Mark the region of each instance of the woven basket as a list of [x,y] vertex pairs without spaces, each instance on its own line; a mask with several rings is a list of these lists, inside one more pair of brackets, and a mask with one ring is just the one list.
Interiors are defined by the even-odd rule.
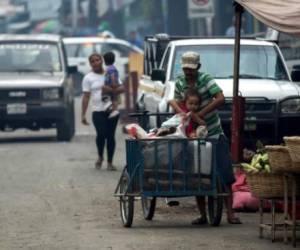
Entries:
[[271,171],[275,173],[285,172],[289,171],[289,169],[293,168],[292,163],[292,162],[288,148],[286,146],[274,145],[267,145],[265,147],[268,154],[269,162],[271,167]]
[[271,199],[272,198],[283,198],[284,196],[284,187],[283,176],[279,174],[265,173],[247,173],[247,182],[253,195],[259,198]]
[[[249,186],[252,194],[257,197],[263,199],[267,199],[278,198],[283,199],[284,197],[284,185],[283,176],[282,174],[274,173],[246,173],[246,177],[247,183]],[[292,184],[290,178],[288,184],[289,188],[288,193],[289,197],[291,196],[292,190],[291,191]],[[297,185],[296,194],[297,197],[300,197],[300,185]],[[296,182],[300,184],[300,176],[296,176]]]
[[290,172],[300,173],[300,137],[298,136],[294,136],[290,137],[284,137],[284,140],[289,150],[290,155],[292,162],[292,169],[290,169]]

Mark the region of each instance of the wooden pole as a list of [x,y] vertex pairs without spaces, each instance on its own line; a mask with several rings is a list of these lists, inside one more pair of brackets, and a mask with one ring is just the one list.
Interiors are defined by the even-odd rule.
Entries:
[[241,27],[241,18],[243,10],[243,7],[240,5],[236,3],[235,4],[235,37],[234,56],[234,63],[233,82],[233,96],[236,97],[238,96],[239,82],[239,78],[240,50]]
[[233,81],[233,91],[232,112],[231,135],[231,154],[233,162],[240,162],[242,159],[243,142],[244,116],[245,99],[241,96],[239,96],[239,75],[240,53],[240,46],[241,24],[241,18],[243,10],[242,6],[236,3],[235,4],[235,35],[234,54],[234,58]]

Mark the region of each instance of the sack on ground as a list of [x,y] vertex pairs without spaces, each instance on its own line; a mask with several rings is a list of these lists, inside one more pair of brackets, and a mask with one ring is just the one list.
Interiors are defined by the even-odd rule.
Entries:
[[235,174],[235,179],[236,181],[232,184],[233,198],[233,203],[232,208],[239,211],[257,211],[259,206],[259,199],[255,197],[251,194],[250,189],[246,181],[246,174],[242,171],[238,169],[237,169],[234,174]]
[[250,192],[248,192],[238,191],[233,193],[233,203],[232,208],[239,211],[257,211],[259,206],[259,201],[255,196],[254,198]]

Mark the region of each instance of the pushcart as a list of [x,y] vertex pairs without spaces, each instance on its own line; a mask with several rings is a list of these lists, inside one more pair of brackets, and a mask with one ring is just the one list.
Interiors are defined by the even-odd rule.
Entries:
[[157,139],[126,139],[126,164],[122,172],[113,196],[119,197],[121,218],[124,227],[132,227],[134,212],[134,200],[141,200],[142,210],[145,220],[152,220],[155,212],[157,198],[185,197],[192,196],[207,196],[207,206],[209,223],[213,226],[218,226],[222,220],[223,198],[226,194],[221,184],[216,167],[216,154],[217,140],[212,139],[207,140],[180,138],[163,138]]

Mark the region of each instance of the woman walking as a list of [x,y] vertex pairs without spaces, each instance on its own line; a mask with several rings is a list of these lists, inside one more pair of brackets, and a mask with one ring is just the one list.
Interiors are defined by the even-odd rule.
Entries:
[[105,145],[106,143],[107,155],[107,170],[113,171],[117,169],[113,164],[113,157],[114,155],[116,142],[115,141],[115,133],[117,125],[119,119],[119,115],[109,118],[109,112],[107,109],[107,101],[104,102],[102,99],[102,94],[112,94],[116,95],[123,92],[123,86],[120,85],[118,88],[113,88],[110,86],[105,85],[105,72],[103,68],[103,60],[101,54],[94,53],[89,57],[89,61],[91,68],[91,72],[86,74],[82,82],[83,95],[82,100],[82,107],[81,120],[84,125],[89,125],[89,124],[86,118],[86,111],[87,111],[90,99],[91,99],[92,119],[96,132],[96,144],[98,153],[98,157],[95,163],[95,168],[99,170],[102,166],[103,160],[103,154]]

